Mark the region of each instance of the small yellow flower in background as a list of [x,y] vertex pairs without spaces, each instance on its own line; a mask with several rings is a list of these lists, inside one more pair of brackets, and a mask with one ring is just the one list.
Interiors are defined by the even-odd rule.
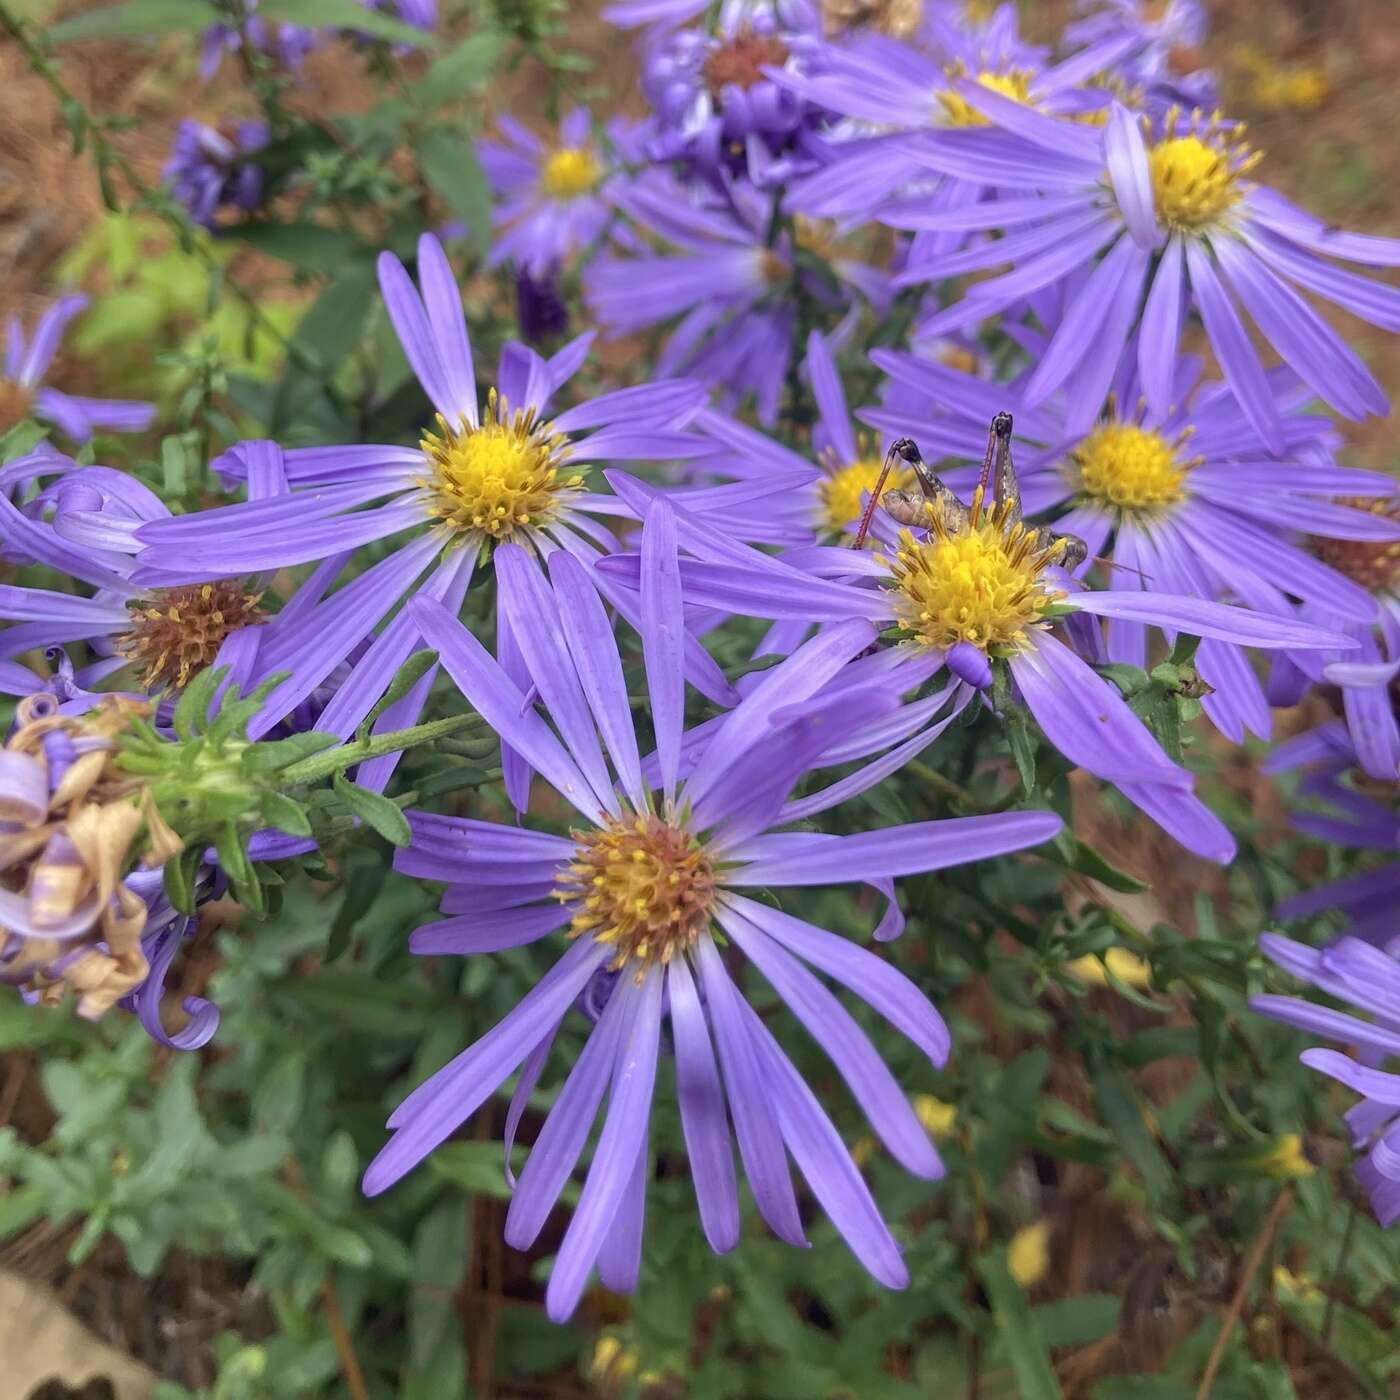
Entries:
[[616,1335],[604,1334],[596,1342],[589,1373],[596,1378],[610,1377],[616,1379],[626,1378],[637,1370],[639,1362],[638,1354],[632,1350],[626,1349]]
[[877,1148],[877,1143],[873,1137],[866,1135],[858,1139],[851,1149],[851,1157],[857,1166],[864,1167],[873,1159]]
[[954,1106],[932,1095],[921,1094],[914,1097],[913,1104],[916,1115],[930,1136],[936,1139],[942,1139],[950,1134],[956,1122],[957,1112]]
[[1291,110],[1310,111],[1320,106],[1330,93],[1330,84],[1322,70],[1313,64],[1282,64],[1254,45],[1240,45],[1235,48],[1235,63],[1250,78],[1247,87],[1248,98],[1255,105],[1269,111]]
[[1305,1274],[1295,1274],[1287,1268],[1281,1265],[1274,1268],[1273,1279],[1276,1288],[1281,1294],[1290,1295],[1298,1301],[1306,1303],[1321,1301],[1325,1296],[1311,1277]]
[[1049,1222],[1042,1220],[1022,1228],[1013,1237],[1008,1247],[1007,1262],[1009,1271],[1014,1279],[1024,1288],[1030,1289],[1043,1278],[1049,1268],[1049,1256],[1048,1247],[1050,1228]]
[[1097,955],[1087,955],[1067,963],[1067,970],[1078,980],[1086,984],[1102,986],[1109,985],[1109,973],[1124,984],[1139,989],[1149,987],[1151,980],[1150,965],[1146,960],[1124,948],[1115,946],[1107,950],[1101,958]]
[[1290,1179],[1310,1176],[1315,1173],[1316,1167],[1304,1154],[1300,1134],[1290,1133],[1280,1136],[1270,1150],[1256,1159],[1256,1165],[1262,1174],[1275,1178]]

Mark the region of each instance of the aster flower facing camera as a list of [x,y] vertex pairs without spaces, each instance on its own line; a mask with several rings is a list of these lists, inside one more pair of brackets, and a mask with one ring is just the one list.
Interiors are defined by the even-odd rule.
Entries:
[[489,259],[493,266],[513,261],[528,276],[540,282],[567,263],[573,255],[598,242],[612,217],[612,206],[604,190],[611,173],[609,159],[593,135],[588,110],[576,106],[561,119],[555,139],[548,144],[517,120],[504,115],[498,120],[502,141],[478,141],[478,157],[499,201],[493,219],[503,230],[494,241]]
[[42,316],[28,338],[17,315],[9,317],[5,354],[0,381],[0,437],[29,416],[56,426],[76,443],[86,443],[96,431],[138,432],[149,426],[155,415],[155,405],[137,401],[93,398],[68,394],[43,383],[69,322],[89,305],[86,295],[77,294],[60,298]]
[[[775,558],[734,542],[677,511],[688,557],[680,563],[688,602],[797,625],[861,618],[891,630],[899,652],[912,660],[936,659],[970,686],[987,690],[995,680],[994,664],[1004,664],[1020,698],[1053,746],[1072,762],[1108,781],[1191,850],[1209,859],[1228,861],[1236,848],[1227,828],[1192,794],[1192,774],[1169,757],[1114,687],[1081,659],[1074,646],[1100,653],[1094,617],[1145,623],[1242,645],[1270,648],[1334,646],[1341,637],[1294,621],[1174,593],[1138,591],[1072,592],[1059,564],[1082,550],[1082,543],[1024,523],[1008,445],[1012,426],[1004,413],[994,422],[981,481],[966,506],[928,470],[912,442],[897,444],[899,455],[914,468],[923,496],[900,492],[901,516],[922,522],[897,533],[885,526],[883,551],[812,547]],[[638,575],[635,555],[602,560],[598,572],[632,583]],[[614,473],[615,488],[641,503],[647,489]],[[1061,623],[1078,630],[1069,646],[1053,630]]]
[[[806,1243],[785,1149],[857,1258],[884,1284],[901,1288],[909,1279],[897,1246],[833,1124],[734,980],[733,956],[747,958],[824,1047],[896,1160],[925,1179],[942,1175],[939,1157],[908,1099],[855,1021],[811,969],[844,983],[940,1066],[950,1043],[941,1018],[917,988],[875,953],[745,895],[744,890],[887,880],[1037,845],[1060,829],[1054,814],[1028,812],[899,826],[849,837],[780,830],[790,790],[814,764],[898,711],[898,694],[872,676],[856,684],[867,705],[840,678],[875,636],[868,623],[832,626],[764,677],[731,712],[689,734],[683,733],[682,611],[673,516],[664,500],[649,512],[642,536],[642,652],[657,754],[642,759],[616,644],[589,571],[567,552],[550,556],[548,584],[515,544],[501,548],[498,575],[537,618],[521,685],[437,604],[414,602],[421,627],[468,700],[579,814],[569,837],[471,819],[410,812],[414,841],[395,861],[401,872],[448,883],[443,920],[415,932],[411,946],[422,954],[473,954],[526,945],[566,929],[571,943],[555,965],[496,1027],[411,1093],[388,1120],[395,1134],[365,1172],[365,1191],[382,1192],[424,1159],[523,1066],[508,1118],[507,1151],[563,1021],[577,1001],[597,1019],[520,1174],[506,1222],[507,1242],[526,1249],[538,1236],[579,1158],[605,1093],[608,1107],[576,1210],[560,1245],[545,1300],[552,1318],[571,1315],[595,1266],[606,1286],[626,1292],[636,1285],[643,1236],[650,1113],[661,1057],[661,1021],[669,1016],[679,1104],[703,1230],[716,1251],[733,1248],[741,1226],[730,1123],[759,1211],[780,1239]],[[539,694],[558,733],[536,710],[522,685]]]
[[257,210],[262,203],[263,177],[261,168],[251,158],[268,145],[269,130],[265,122],[253,121],[240,122],[229,137],[204,123],[186,119],[177,128],[172,154],[163,174],[173,196],[189,213],[192,220],[209,229],[216,229],[219,210],[232,207],[247,213]]
[[[694,381],[668,380],[607,393],[548,418],[548,403],[585,361],[592,336],[581,337],[547,361],[517,343],[505,345],[496,384],[480,403],[472,352],[455,277],[438,240],[424,234],[418,247],[421,295],[396,257],[382,254],[378,270],[388,313],[413,368],[437,412],[417,447],[386,444],[276,450],[289,490],[277,499],[258,499],[146,524],[137,529],[137,584],[162,588],[315,563],[307,606],[267,655],[264,673],[290,672],[250,730],[256,738],[351,660],[337,691],[315,727],[347,738],[368,714],[422,638],[414,614],[397,608],[417,592],[458,611],[476,570],[501,543],[524,543],[541,556],[563,548],[590,562],[615,542],[602,520],[632,515],[626,503],[590,491],[583,467],[593,462],[685,459],[713,450],[705,440],[680,429],[700,409],[705,393]],[[686,649],[691,675],[712,699],[732,703],[733,693],[709,655],[693,639]],[[391,729],[411,724],[421,710],[435,673],[431,672],[377,722]],[[253,481],[262,444],[243,444],[214,463],[231,481]],[[378,561],[329,592],[356,550],[383,541],[395,543]],[[636,617],[624,590],[614,601],[631,618]],[[392,759],[376,770],[381,786],[392,771]]]
[[820,133],[828,118],[824,110],[774,81],[774,71],[802,72],[807,57],[817,50],[818,19],[809,0],[754,0],[723,5],[712,30],[682,29],[654,38],[644,54],[642,85],[653,110],[653,132],[646,145],[648,157],[659,163],[677,162],[686,170],[716,183],[729,176],[768,190],[817,167],[822,157]]
[[[794,349],[798,302],[804,299],[834,320],[853,313],[864,299],[878,308],[888,304],[889,277],[848,249],[833,227],[800,219],[791,233],[770,240],[771,202],[745,186],[730,187],[727,201],[703,200],[661,172],[652,172],[617,194],[617,205],[640,226],[675,245],[677,253],[600,256],[588,268],[584,281],[587,305],[611,334],[628,334],[680,317],[659,356],[658,373],[685,373],[722,389],[721,406],[730,411],[752,393],[759,421],[768,427],[776,421]],[[819,261],[826,273],[819,277],[808,260]]]
[[962,144],[929,146],[919,156],[930,168],[958,178],[980,178],[998,194],[973,210],[929,208],[923,216],[906,212],[899,226],[932,230],[995,230],[1005,235],[944,257],[911,263],[896,281],[910,286],[1004,266],[1010,271],[973,284],[959,302],[923,321],[916,334],[926,338],[970,326],[1048,288],[1063,290],[1064,310],[1025,401],[1034,407],[1062,387],[1075,403],[1096,412],[1103,363],[1116,364],[1135,327],[1142,389],[1155,413],[1171,411],[1178,349],[1187,310],[1197,313],[1226,378],[1267,447],[1277,454],[1285,445],[1279,406],[1239,308],[1289,367],[1326,402],[1351,419],[1387,413],[1387,399],[1371,372],[1299,292],[1311,292],[1386,330],[1400,330],[1400,291],[1336,268],[1329,257],[1379,267],[1400,265],[1400,240],[1342,232],[1307,214],[1250,177],[1263,156],[1246,145],[1242,126],[1174,108],[1149,122],[1116,103],[1102,131],[1044,114],[965,84],[964,97],[995,124],[995,129],[964,132]]
[[[1303,411],[1311,395],[1283,370],[1270,378],[1286,449],[1279,455],[1266,449],[1225,384],[1203,381],[1196,357],[1181,357],[1173,377],[1172,410],[1159,415],[1139,393],[1134,344],[1125,357],[1114,371],[1103,412],[1092,417],[1057,396],[1033,409],[1024,405],[1040,371],[1037,367],[1006,389],[903,352],[876,350],[871,356],[900,389],[899,409],[863,409],[861,418],[893,434],[906,432],[943,453],[966,456],[995,405],[1013,408],[1023,507],[1030,516],[1050,515],[1054,529],[1081,538],[1089,556],[1104,556],[1113,586],[1244,602],[1263,611],[1290,617],[1295,598],[1313,605],[1308,619],[1343,632],[1367,629],[1377,614],[1371,594],[1294,542],[1300,533],[1318,536],[1320,551],[1399,548],[1400,527],[1380,513],[1333,503],[1333,496],[1350,496],[1383,505],[1397,494],[1392,477],[1334,465],[1331,421]],[[1237,743],[1248,731],[1267,739],[1271,729],[1270,704],[1243,648],[1211,637],[1201,642],[1194,664],[1212,690],[1201,701],[1212,721]],[[1112,618],[1107,628],[1107,660],[1147,668],[1148,629],[1140,622]],[[1040,333],[1022,328],[1021,337],[1034,362],[1044,346]],[[965,495],[976,485],[975,474],[957,473],[948,484]],[[1322,653],[1306,653],[1320,667]]]
[[1344,1117],[1356,1151],[1366,1153],[1353,1168],[1381,1225],[1388,1227],[1400,1219],[1400,1073],[1383,1067],[1400,1054],[1400,963],[1394,954],[1350,936],[1320,951],[1274,934],[1263,934],[1259,941],[1261,950],[1275,964],[1317,990],[1340,1001],[1369,1018],[1286,995],[1262,994],[1250,998],[1250,1007],[1262,1015],[1352,1048],[1356,1057],[1328,1048],[1307,1049],[1299,1057],[1304,1064],[1356,1091],[1362,1098]]

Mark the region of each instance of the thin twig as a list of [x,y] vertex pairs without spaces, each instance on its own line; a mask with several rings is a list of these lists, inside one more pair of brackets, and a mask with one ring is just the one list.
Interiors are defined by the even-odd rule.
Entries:
[[1358,1214],[1357,1204],[1352,1200],[1338,1256],[1328,1291],[1328,1296],[1321,1327],[1321,1337],[1324,1342],[1330,1342],[1331,1333],[1335,1318],[1337,1298],[1340,1287],[1341,1276],[1353,1236]]
[[1277,1197],[1246,1258],[1240,1279],[1209,1357],[1195,1400],[1207,1400],[1222,1362],[1232,1333],[1241,1316],[1248,1292],[1284,1212],[1293,1200],[1293,1188],[1288,1187]]
[[333,1274],[328,1271],[322,1290],[324,1309],[328,1326],[336,1349],[346,1386],[353,1400],[369,1400],[369,1395],[361,1368],[335,1291]]

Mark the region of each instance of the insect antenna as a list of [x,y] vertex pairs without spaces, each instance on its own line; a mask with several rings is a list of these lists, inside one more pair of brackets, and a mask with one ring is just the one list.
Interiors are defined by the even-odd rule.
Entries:
[[885,456],[880,474],[871,492],[854,541],[853,548],[861,549],[869,531],[875,511],[878,507],[885,483],[892,468],[899,443],[892,443]]
[[1135,574],[1146,583],[1152,583],[1152,577],[1139,569],[1102,556],[1090,556],[1091,562],[1103,566],[1107,569],[1124,570]]

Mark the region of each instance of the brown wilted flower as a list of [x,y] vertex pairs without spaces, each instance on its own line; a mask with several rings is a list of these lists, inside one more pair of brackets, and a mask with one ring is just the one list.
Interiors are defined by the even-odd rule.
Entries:
[[178,853],[183,844],[158,814],[141,782],[116,766],[117,738],[149,706],[115,696],[83,715],[61,715],[56,697],[39,692],[19,704],[15,731],[0,751],[0,977],[34,990],[45,1004],[57,1004],[67,986],[77,994],[79,1015],[95,1019],[144,981],[149,969],[140,944],[148,913],[146,903],[124,883],[139,832],[146,831],[142,860],[151,869]]

